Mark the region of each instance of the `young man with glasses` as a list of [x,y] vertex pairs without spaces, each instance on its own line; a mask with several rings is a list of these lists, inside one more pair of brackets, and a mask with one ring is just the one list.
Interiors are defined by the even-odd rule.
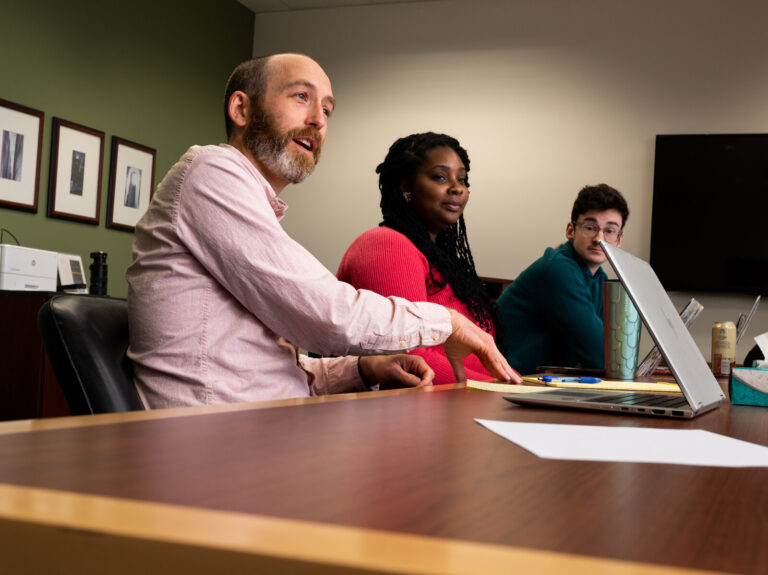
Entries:
[[599,245],[600,239],[621,247],[624,226],[629,214],[627,203],[620,192],[605,184],[585,187],[580,191],[572,209],[571,220],[566,227],[566,242],[556,248],[547,248],[543,256],[530,265],[505,291],[497,302],[504,327],[504,343],[507,360],[522,374],[535,372],[538,366],[548,365],[604,368],[603,328],[603,282],[606,276],[600,265],[607,259]]

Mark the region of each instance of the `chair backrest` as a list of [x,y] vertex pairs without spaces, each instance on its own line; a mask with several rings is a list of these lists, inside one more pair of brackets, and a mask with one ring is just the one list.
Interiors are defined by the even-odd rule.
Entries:
[[62,294],[54,296],[41,307],[38,316],[38,325],[45,350],[73,415],[131,411],[144,409],[133,382],[131,361],[125,356],[128,345],[128,325],[127,302],[123,300],[83,295]]

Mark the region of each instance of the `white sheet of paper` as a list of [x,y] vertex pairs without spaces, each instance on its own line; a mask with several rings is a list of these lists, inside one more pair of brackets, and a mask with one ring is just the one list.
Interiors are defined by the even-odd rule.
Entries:
[[478,423],[497,434],[542,458],[596,461],[659,463],[728,467],[768,467],[768,447],[732,438],[703,430],[674,430],[666,429],[527,423],[475,419]]
[[[763,354],[765,358],[768,358],[768,332],[767,332],[754,337],[754,340]],[[744,366],[747,367],[752,367],[750,366]]]

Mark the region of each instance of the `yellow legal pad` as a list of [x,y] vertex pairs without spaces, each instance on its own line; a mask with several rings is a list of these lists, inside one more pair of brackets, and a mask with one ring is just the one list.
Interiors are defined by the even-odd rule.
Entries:
[[611,390],[632,391],[667,392],[681,393],[678,384],[670,382],[646,382],[605,380],[599,383],[592,384],[572,382],[552,382],[546,383],[533,376],[523,377],[523,385],[467,380],[467,387],[480,390],[511,393],[523,393],[541,391],[541,386],[552,387],[577,388]]
[[479,390],[509,393],[519,393],[538,392],[542,391],[541,385],[532,386],[524,384],[520,385],[501,383],[476,381],[472,380],[467,380],[466,384],[467,388],[475,389]]

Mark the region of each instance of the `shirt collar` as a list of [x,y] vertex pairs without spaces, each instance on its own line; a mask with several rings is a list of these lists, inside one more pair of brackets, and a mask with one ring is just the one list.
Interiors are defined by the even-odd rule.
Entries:
[[223,146],[231,150],[242,157],[246,162],[249,167],[253,170],[264,187],[264,190],[268,200],[278,220],[281,220],[284,216],[288,208],[288,204],[278,197],[271,185],[267,180],[251,162],[237,148],[228,144],[223,144]]
[[281,220],[284,216],[288,208],[288,204],[275,195],[270,186],[268,189],[268,195],[270,202],[270,204],[278,220]]

